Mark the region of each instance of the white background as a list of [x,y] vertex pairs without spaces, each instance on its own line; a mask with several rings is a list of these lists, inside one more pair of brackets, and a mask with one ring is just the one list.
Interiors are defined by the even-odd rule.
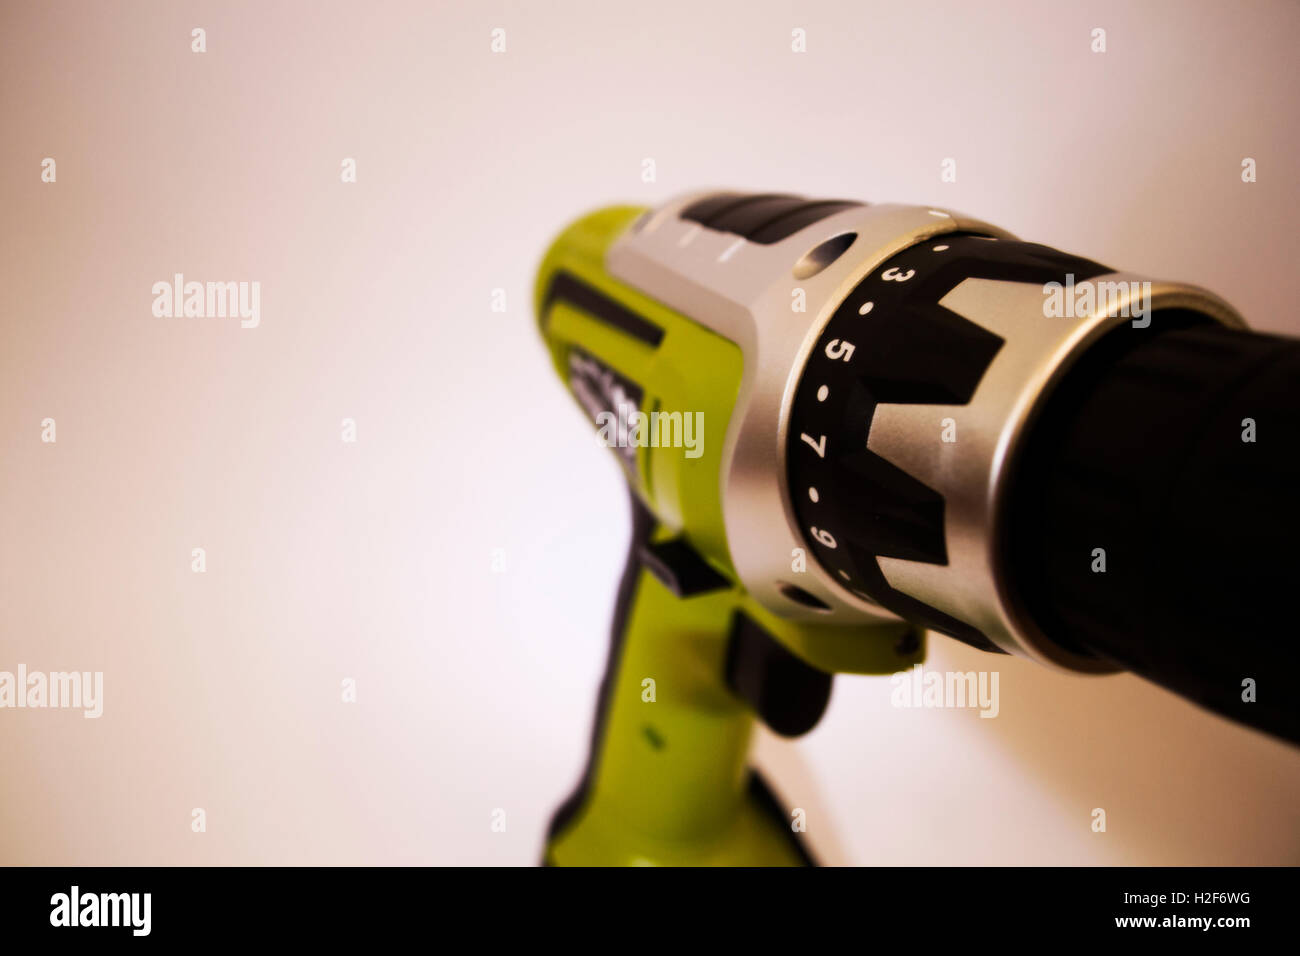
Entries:
[[[533,273],[549,239],[582,211],[611,202],[651,202],[708,186],[945,205],[1118,268],[1201,283],[1226,297],[1257,327],[1296,332],[1296,6],[1284,3],[1078,4],[769,3],[497,4],[7,4],[0,18],[3,346],[0,350],[0,670],[103,670],[105,715],[0,710],[0,863],[536,863],[547,818],[580,774],[629,522],[618,470],[552,372],[530,312]],[[828,863],[1298,863],[1300,764],[1296,750],[1224,722],[1138,679],[1066,677],[933,638],[932,667],[1001,670],[1001,715],[891,709],[887,678],[839,678],[823,724],[798,743],[760,737],[755,758],[790,804],[806,808],[813,848]],[[153,318],[151,285],[179,271],[192,279],[261,281],[262,325],[246,331],[230,320]],[[359,182],[339,183],[342,158],[357,158]],[[58,183],[39,182],[43,157],[58,159]],[[507,53],[489,53],[491,28],[507,29]],[[357,680],[358,703],[339,703],[342,679]],[[190,572],[191,548],[207,549],[207,573]],[[39,442],[44,417],[57,419],[57,444]],[[358,421],[358,443],[339,441],[344,417]],[[207,53],[189,51],[194,26],[207,29]],[[207,833],[190,832],[192,808],[207,810]],[[1090,52],[1092,28],[1107,29],[1107,52]],[[1091,832],[1092,808],[1107,809],[1108,832]],[[793,28],[807,30],[807,54],[790,52]],[[1246,156],[1258,160],[1258,183],[1240,181]],[[489,311],[496,287],[508,291],[508,313]],[[945,157],[957,160],[957,183],[939,182]],[[507,572],[491,573],[494,548],[505,548]],[[645,157],[656,160],[657,182],[640,181]],[[489,829],[495,808],[506,810],[506,832]]]

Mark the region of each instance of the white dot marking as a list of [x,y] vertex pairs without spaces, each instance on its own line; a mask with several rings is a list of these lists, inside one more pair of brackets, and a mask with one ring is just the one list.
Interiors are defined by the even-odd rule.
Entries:
[[950,247],[947,245],[938,245],[934,247],[932,251],[937,252],[941,252],[946,250]]
[[819,493],[815,487],[809,487],[808,492],[809,496],[812,502],[817,503],[819,500]]
[[865,315],[871,312],[874,306],[873,301],[866,301],[859,309],[859,315]]
[[726,262],[745,244],[745,240],[740,238],[727,248],[717,259],[718,262]]
[[826,385],[822,385],[818,390],[817,395],[817,400],[820,402],[824,402],[829,394],[829,390]]

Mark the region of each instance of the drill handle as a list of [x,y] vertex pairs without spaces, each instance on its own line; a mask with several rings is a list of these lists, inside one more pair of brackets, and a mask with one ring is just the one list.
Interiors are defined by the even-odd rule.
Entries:
[[[792,828],[791,817],[746,763],[753,726],[752,703],[779,709],[788,729],[806,729],[820,716],[829,695],[830,676],[791,657],[792,666],[741,621],[738,589],[684,545],[659,529],[653,515],[633,493],[633,541],[618,593],[607,669],[600,688],[588,764],[578,788],[556,811],[548,832],[545,862],[552,865],[620,865],[649,863],[673,865],[806,865],[812,862]],[[763,667],[763,654],[774,655],[769,666]]]

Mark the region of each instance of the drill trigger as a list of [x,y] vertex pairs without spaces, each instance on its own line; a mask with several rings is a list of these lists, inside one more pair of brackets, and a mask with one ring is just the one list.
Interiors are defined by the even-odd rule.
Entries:
[[789,737],[802,735],[817,725],[829,702],[833,675],[804,662],[747,615],[737,610],[733,617],[728,643],[725,671],[727,686],[751,707],[757,716],[775,733]]

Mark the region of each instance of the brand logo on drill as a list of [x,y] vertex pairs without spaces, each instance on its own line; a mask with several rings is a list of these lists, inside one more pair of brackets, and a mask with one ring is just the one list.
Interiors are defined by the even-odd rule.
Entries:
[[1095,314],[1113,314],[1132,319],[1133,328],[1147,328],[1150,324],[1150,282],[1094,282],[1086,281],[1075,284],[1073,272],[1065,275],[1065,283],[1049,282],[1044,285],[1044,316],[1051,318],[1082,318]]
[[628,467],[635,468],[635,449],[639,447],[663,447],[684,448],[686,458],[699,458],[703,452],[704,421],[702,412],[642,412],[639,407],[644,394],[642,388],[575,347],[569,355],[570,388],[598,426],[598,440],[607,447],[618,449]]
[[598,438],[605,445],[622,449],[645,447],[684,448],[685,457],[695,459],[703,455],[703,439],[704,425],[703,412],[642,412],[630,403],[619,403],[617,412],[601,411],[596,416],[596,422],[599,427]]

